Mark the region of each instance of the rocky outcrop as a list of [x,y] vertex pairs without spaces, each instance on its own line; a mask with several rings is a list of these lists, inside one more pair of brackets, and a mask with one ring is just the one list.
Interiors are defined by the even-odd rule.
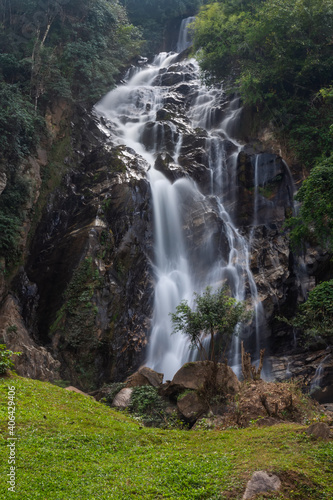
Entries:
[[[61,189],[54,194],[36,234],[27,267],[28,278],[35,283],[39,293],[37,336],[44,344],[51,342],[52,350],[61,362],[63,377],[82,387],[91,389],[98,381],[123,378],[124,374],[132,372],[141,360],[139,354],[146,345],[151,313],[151,276],[148,259],[151,245],[151,235],[147,195],[150,189],[145,177],[146,165],[127,150],[105,146],[97,148],[85,156],[80,166],[80,171],[74,170],[67,175]],[[86,376],[80,375],[81,366],[85,366]],[[70,306],[66,305],[66,297],[71,299]],[[28,314],[25,321],[33,321]]]
[[[59,371],[57,378],[68,380],[81,389],[90,390],[106,381],[123,379],[140,366],[147,341],[152,304],[152,274],[150,266],[152,239],[149,185],[146,176],[147,164],[132,151],[107,144],[108,136],[103,132],[94,118],[79,112],[76,117],[73,139],[76,149],[65,159],[67,171],[59,187],[51,193],[32,241],[27,262],[13,281],[13,289],[19,304],[18,317],[25,332],[25,342],[29,335],[35,348],[44,353],[51,352]],[[22,356],[15,362],[18,372],[35,378],[52,379],[38,366],[45,366],[46,361],[40,362],[31,357],[31,363],[26,363],[26,356]],[[39,174],[39,168],[47,159],[40,150],[39,159],[28,164],[36,167],[36,180]],[[55,116],[52,122],[56,138],[59,124]],[[6,305],[2,305],[1,316],[6,315]],[[36,199],[40,185],[36,183]],[[30,365],[35,362],[36,366],[33,371]],[[64,114],[58,112],[59,118]]]
[[13,297],[9,295],[2,306],[0,320],[0,343],[5,343],[8,349],[14,352],[20,352],[21,355],[15,356],[14,360],[16,372],[21,376],[47,381],[53,381],[60,378],[59,372],[60,364],[51,354],[47,349],[37,344],[31,337],[23,321],[20,309],[18,304]]
[[281,482],[279,478],[275,475],[271,473],[264,471],[257,471],[253,473],[251,480],[248,483],[244,494],[241,500],[246,500],[250,499],[259,494],[272,491],[278,491],[281,487]]
[[326,423],[322,422],[318,422],[311,425],[307,428],[306,433],[310,436],[315,439],[318,439],[326,441],[329,440],[330,436],[330,428]]
[[191,424],[195,423],[208,409],[208,404],[201,398],[199,396],[196,392],[190,392],[181,397],[177,401],[177,408],[180,413],[185,420]]
[[225,364],[219,363],[215,366],[213,362],[207,361],[199,361],[187,363],[176,373],[171,382],[166,383],[163,389],[163,394],[170,397],[174,397],[186,390],[202,391],[207,385],[214,385],[216,391],[223,394],[234,394],[239,390],[240,384],[236,376],[230,367]]
[[163,374],[155,371],[147,367],[141,367],[138,371],[131,375],[126,381],[126,387],[130,388],[131,387],[144,386],[148,386],[147,385],[159,388],[163,382]]
[[326,349],[313,352],[305,351],[298,352],[296,348],[294,353],[279,357],[277,356],[270,358],[272,377],[279,381],[291,379],[297,381],[316,399],[323,404],[332,402],[333,396],[333,360],[332,347]]

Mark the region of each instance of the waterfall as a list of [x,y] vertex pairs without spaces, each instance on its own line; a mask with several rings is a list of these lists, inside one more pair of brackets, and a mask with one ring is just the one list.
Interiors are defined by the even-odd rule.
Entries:
[[195,17],[188,17],[190,18],[183,19],[180,28],[179,36],[176,50],[178,54],[190,47],[192,42],[191,37],[191,35],[189,31],[189,26],[195,19]]
[[[193,292],[201,293],[209,284],[216,291],[227,279],[233,295],[238,300],[247,300],[255,313],[254,323],[241,331],[243,339],[254,334],[255,351],[258,357],[260,341],[261,307],[255,282],[250,269],[250,257],[248,241],[233,222],[229,209],[235,202],[237,156],[243,147],[231,137],[240,119],[240,103],[238,97],[227,104],[222,89],[208,89],[201,84],[198,63],[193,59],[178,62],[177,53],[162,53],[157,55],[152,63],[128,74],[128,81],[105,96],[95,107],[96,114],[107,118],[114,143],[125,145],[147,160],[147,175],[151,187],[154,223],[154,244],[155,256],[153,264],[155,279],[154,311],[146,361],[147,366],[164,373],[166,379],[171,379],[174,374],[190,356],[188,341],[180,334],[172,334],[170,314],[183,299],[193,302]],[[188,25],[194,18],[183,21],[177,48],[180,52],[188,46]],[[234,335],[230,357],[236,372],[239,365],[239,338]],[[171,181],[158,166],[158,162],[168,163],[171,172],[178,173]],[[197,148],[200,158],[191,158],[196,142],[200,143]],[[181,117],[174,113],[176,108],[182,111]]]
[[315,372],[314,376],[311,381],[310,388],[310,394],[314,393],[321,388],[321,384],[324,373],[324,366],[327,359],[330,358],[330,354],[329,354],[325,356],[325,357],[320,363],[317,368]]

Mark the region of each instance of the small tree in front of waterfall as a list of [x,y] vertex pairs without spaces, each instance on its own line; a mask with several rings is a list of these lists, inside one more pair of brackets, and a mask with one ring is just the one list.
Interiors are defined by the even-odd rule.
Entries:
[[[214,293],[211,287],[206,287],[205,291],[201,295],[195,292],[194,296],[193,307],[191,308],[185,299],[176,307],[176,312],[171,314],[172,321],[174,328],[174,333],[179,332],[183,333],[188,339],[192,348],[198,350],[202,359],[211,360],[216,366],[221,353],[226,349],[238,323],[248,320],[251,316],[251,312],[246,311],[245,303],[238,301],[230,295],[229,287],[225,285]],[[205,348],[206,338],[210,338],[210,342],[209,349]]]

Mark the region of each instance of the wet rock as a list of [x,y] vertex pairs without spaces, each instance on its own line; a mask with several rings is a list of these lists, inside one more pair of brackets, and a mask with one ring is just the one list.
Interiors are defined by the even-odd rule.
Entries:
[[131,397],[133,390],[132,388],[123,388],[118,393],[113,400],[112,405],[114,407],[121,408],[119,409],[124,409],[128,407],[129,406]]
[[[16,285],[17,289],[32,289],[29,283],[35,283],[38,289],[38,321],[33,320],[33,310],[22,303],[26,311],[25,322],[33,331],[34,338],[44,345],[50,345],[61,364],[61,377],[81,389],[90,390],[106,381],[123,379],[138,368],[143,361],[142,354],[147,342],[152,304],[152,275],[149,263],[152,242],[149,200],[149,185],[146,177],[147,165],[144,160],[127,148],[104,145],[96,147],[84,156],[79,170],[72,170],[65,178],[60,190],[55,192],[52,196],[34,238],[25,272],[28,280],[28,285],[20,278]],[[92,269],[91,280],[91,291],[87,300],[91,305],[85,309],[80,306],[79,296],[75,297],[77,304],[74,315],[64,308],[66,289],[87,259],[91,262]],[[96,270],[98,279],[92,276]],[[86,368],[81,370],[79,363]]]
[[142,367],[136,372],[134,374],[127,378],[126,383],[126,387],[131,388],[129,387],[146,386],[160,387],[163,382],[163,374],[155,371],[147,367]]
[[306,433],[310,436],[316,439],[327,440],[330,438],[330,428],[327,424],[322,422],[312,424],[310,427],[307,428]]
[[281,482],[279,478],[275,475],[264,471],[257,471],[253,473],[251,480],[248,483],[244,494],[241,500],[246,500],[250,499],[255,495],[271,491],[278,491],[281,487]]
[[329,404],[333,399],[333,356],[330,348],[318,351],[309,356],[308,351],[298,352],[284,356],[276,356],[268,358],[271,367],[271,371],[273,379],[280,381],[292,378],[302,384],[307,391],[310,391],[311,396],[319,402],[323,404]]
[[174,88],[175,92],[176,92],[185,96],[189,95],[193,89],[192,85],[184,83],[181,83],[181,84]]
[[171,182],[173,182],[178,179],[185,176],[186,174],[185,170],[175,163],[174,163],[173,159],[169,154],[163,155],[159,154],[156,159],[155,164],[155,169],[159,171],[164,174],[167,179]]
[[177,73],[167,72],[163,74],[162,74],[157,77],[153,83],[153,85],[164,86],[172,86],[184,81],[183,74],[181,73]]
[[268,153],[254,154],[249,154],[243,150],[239,153],[237,161],[237,177],[238,181],[237,204],[234,209],[237,222],[240,225],[261,224],[284,221],[287,212],[291,210],[293,205],[293,193],[294,189],[291,175],[287,166],[280,156]]

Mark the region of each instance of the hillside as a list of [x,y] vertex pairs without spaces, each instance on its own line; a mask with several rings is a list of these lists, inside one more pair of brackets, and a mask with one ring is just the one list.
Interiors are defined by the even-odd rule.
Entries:
[[[135,498],[145,499],[206,500],[240,499],[254,470],[265,470],[276,473],[282,481],[282,491],[278,494],[267,494],[259,498],[317,500],[331,499],[333,494],[333,443],[312,440],[304,433],[305,427],[297,424],[284,424],[266,428],[257,428],[254,424],[245,430],[230,429],[222,432],[166,430],[144,428],[137,422],[124,415],[118,413],[88,397],[68,391],[50,384],[22,378],[13,375],[9,378],[0,378],[1,452],[0,468],[1,472],[0,487],[2,498],[21,498],[32,500],[92,500],[103,499],[127,500]],[[16,493],[5,494],[8,469],[7,424],[7,401],[8,386],[14,386],[16,394]]]

